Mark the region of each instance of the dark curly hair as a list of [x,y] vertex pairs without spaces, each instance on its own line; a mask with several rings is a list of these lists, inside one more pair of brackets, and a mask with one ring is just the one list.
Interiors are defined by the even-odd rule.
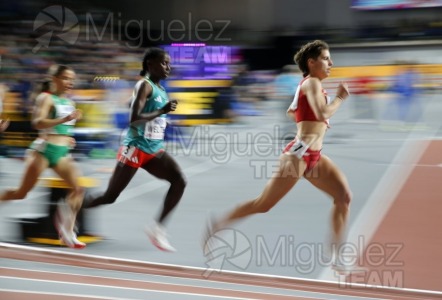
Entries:
[[295,54],[294,59],[295,63],[296,63],[303,74],[303,78],[309,75],[309,71],[307,62],[309,58],[316,59],[321,55],[323,50],[328,50],[329,48],[328,44],[321,40],[317,40],[310,42],[301,47],[301,49]]
[[145,76],[148,72],[148,61],[152,59],[155,59],[163,57],[166,55],[166,51],[160,48],[157,48],[153,47],[147,49],[144,55],[142,63],[142,69],[139,74],[141,75],[139,76]]

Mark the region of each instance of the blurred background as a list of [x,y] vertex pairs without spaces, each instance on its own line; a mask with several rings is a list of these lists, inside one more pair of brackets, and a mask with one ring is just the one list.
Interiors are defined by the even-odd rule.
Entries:
[[[331,75],[323,84],[332,98],[340,81],[348,82],[352,95],[332,118],[331,129],[325,141],[327,152],[347,175],[355,195],[350,223],[353,228],[376,229],[390,203],[409,197],[412,204],[432,198],[428,213],[440,213],[432,204],[440,203],[440,182],[429,188],[424,183],[440,179],[440,142],[435,144],[434,161],[421,163],[424,179],[415,177],[409,182],[420,186],[396,198],[402,185],[394,184],[409,177],[401,168],[417,166],[419,156],[402,150],[425,149],[424,143],[408,147],[407,141],[440,139],[442,133],[440,92],[442,87],[442,0],[373,1],[343,0],[222,0],[131,0],[127,1],[67,0],[61,2],[40,0],[2,0],[0,4],[0,100],[3,118],[11,121],[9,128],[0,135],[0,172],[1,188],[17,185],[22,175],[24,152],[37,134],[30,124],[34,89],[52,64],[68,64],[76,71],[77,79],[71,96],[85,115],[75,128],[77,144],[74,153],[84,174],[99,180],[98,188],[104,190],[115,163],[115,154],[128,123],[130,98],[140,70],[143,53],[150,46],[163,47],[172,57],[172,74],[164,83],[171,99],[179,100],[178,110],[168,116],[170,124],[166,132],[167,150],[176,156],[190,182],[169,229],[180,253],[167,256],[147,246],[142,228],[147,219],[159,209],[165,190],[164,184],[140,171],[119,199],[127,203],[97,210],[93,232],[117,239],[86,248],[87,253],[205,267],[199,240],[208,210],[224,210],[260,191],[271,174],[256,166],[273,167],[283,145],[294,135],[295,125],[285,114],[302,77],[293,61],[294,54],[305,42],[323,38],[329,45],[334,66]],[[297,201],[284,201],[270,213],[247,222],[241,229],[250,239],[257,234],[264,236],[272,248],[276,233],[287,236],[296,233],[296,242],[322,243],[326,234],[329,208],[313,187],[302,182],[289,197]],[[386,240],[404,244],[405,237],[420,237],[432,245],[426,248],[413,239],[405,249],[417,249],[405,263],[410,270],[402,287],[440,289],[440,276],[426,273],[431,267],[440,273],[440,251],[436,250],[433,227],[429,226],[414,234],[393,232]],[[24,200],[0,210],[3,222],[20,213],[45,210],[34,198],[48,198],[48,192],[38,187]],[[321,267],[307,274],[283,266],[250,265],[246,271],[325,279]],[[405,217],[423,211],[422,206],[406,205],[412,211],[395,216],[400,228],[406,230],[411,220],[438,221],[440,217],[425,215],[420,218]],[[1,240],[15,240],[17,224],[2,222]],[[272,152],[264,153],[253,147],[269,135]],[[374,202],[384,209],[382,213],[367,209],[367,204]],[[357,219],[360,215],[367,222],[358,227]],[[354,229],[354,236],[371,237]],[[214,186],[223,192],[214,194]],[[420,257],[414,266],[413,257]],[[428,265],[422,262],[428,256]]]
[[340,79],[349,82],[354,97],[351,103],[339,114],[342,121],[384,122],[382,126],[400,130],[417,123],[425,127],[420,94],[438,91],[441,86],[442,59],[438,52],[442,41],[442,1],[380,1],[318,0],[306,2],[287,0],[229,1],[146,1],[112,2],[95,0],[54,2],[25,0],[21,1],[2,1],[0,12],[0,52],[1,62],[0,77],[3,118],[9,118],[13,123],[1,137],[2,155],[20,155],[36,134],[29,125],[29,114],[33,105],[32,92],[36,83],[44,78],[48,67],[53,63],[67,64],[73,67],[77,74],[76,88],[72,97],[86,114],[77,129],[78,151],[85,155],[112,156],[128,120],[128,102],[134,84],[137,80],[143,52],[149,46],[163,46],[172,56],[173,74],[165,84],[171,97],[180,101],[179,109],[171,116],[174,125],[183,127],[210,124],[240,123],[247,117],[273,113],[284,121],[284,111],[290,102],[301,76],[293,62],[293,55],[303,43],[316,39],[323,39],[330,44],[335,65],[331,77],[325,84],[330,95]]

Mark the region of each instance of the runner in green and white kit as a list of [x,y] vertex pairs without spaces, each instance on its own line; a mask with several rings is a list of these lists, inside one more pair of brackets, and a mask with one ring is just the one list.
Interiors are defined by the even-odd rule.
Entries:
[[36,98],[35,108],[31,124],[39,131],[39,137],[31,145],[27,156],[25,173],[19,187],[5,191],[0,196],[0,200],[15,200],[24,199],[28,193],[35,185],[41,173],[48,167],[52,169],[72,188],[65,201],[60,201],[55,222],[61,238],[68,247],[75,248],[84,248],[85,244],[77,240],[74,230],[76,215],[81,206],[84,193],[77,181],[79,172],[73,160],[68,154],[70,149],[76,144],[72,136],[72,130],[76,120],[81,119],[82,115],[80,111],[76,109],[73,101],[65,98],[65,94],[72,89],[75,73],[71,68],[61,65],[54,65],[49,70],[50,80],[45,81],[42,85],[41,92]]

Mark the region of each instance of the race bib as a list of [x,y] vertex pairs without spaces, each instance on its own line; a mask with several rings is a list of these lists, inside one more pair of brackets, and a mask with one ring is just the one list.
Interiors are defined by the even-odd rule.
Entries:
[[39,138],[37,138],[37,139],[33,141],[30,147],[30,148],[39,152],[44,152],[46,148],[47,144],[46,140]]
[[146,123],[145,132],[145,138],[157,140],[163,140],[164,138],[166,126],[166,119],[164,118],[158,117]]
[[302,141],[298,140],[290,147],[289,152],[296,155],[296,156],[300,159],[304,156],[308,149],[308,144],[307,144]]
[[[56,112],[57,110],[57,118],[62,118],[67,116],[71,114],[75,109],[76,108],[71,105],[57,105]],[[75,125],[75,119],[72,120],[64,123],[62,124],[66,125]]]

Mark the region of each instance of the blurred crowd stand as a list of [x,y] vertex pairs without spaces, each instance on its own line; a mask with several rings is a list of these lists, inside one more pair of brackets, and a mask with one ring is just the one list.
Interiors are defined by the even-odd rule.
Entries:
[[361,122],[372,122],[377,119],[376,110],[374,102],[374,93],[375,93],[373,85],[374,81],[370,76],[360,76],[353,79],[351,92],[352,96],[353,118]]
[[[11,120],[10,128],[3,135],[1,143],[5,147],[26,148],[36,135],[29,123],[32,106],[32,92],[34,84],[44,78],[46,70],[54,63],[70,65],[76,72],[77,78],[72,97],[84,112],[84,119],[78,123],[77,132],[79,151],[95,155],[107,149],[115,150],[128,123],[129,100],[140,69],[140,63],[145,47],[128,47],[128,41],[118,39],[108,30],[87,34],[85,26],[80,26],[78,37],[73,45],[55,37],[59,32],[55,31],[48,47],[43,44],[35,54],[37,40],[43,32],[33,29],[35,14],[27,13],[39,5],[31,1],[24,1],[11,6],[9,10],[2,13],[10,21],[0,24],[0,53],[1,59],[0,82],[3,86],[3,117]],[[245,61],[235,60],[228,69],[229,78],[220,80],[206,80],[212,84],[198,90],[190,83],[193,79],[184,77],[185,69],[175,69],[169,81],[175,81],[166,86],[172,98],[176,97],[180,104],[176,113],[170,115],[176,126],[197,126],[202,124],[239,123],[252,116],[273,115],[276,122],[292,127],[292,121],[286,117],[285,112],[293,97],[297,86],[302,77],[295,65],[288,65],[270,70],[259,70]],[[419,71],[419,67],[412,67],[414,73],[403,73],[396,76],[381,73],[389,68],[380,65],[380,71],[348,72],[348,76],[332,77],[328,80],[333,88],[337,80],[345,80],[351,84],[352,101],[344,106],[335,119],[339,121],[388,122],[395,116],[395,122],[418,122],[422,117],[420,112],[421,106],[419,93],[440,86],[440,71],[432,77],[424,73],[426,86],[422,86],[422,80],[413,78]],[[368,41],[390,41],[401,36],[422,41],[440,35],[442,26],[436,22],[419,23],[418,21],[400,26],[377,24],[364,24],[353,30],[347,29],[337,30],[325,29],[308,31],[299,30],[293,39],[300,43],[306,39],[323,38],[330,43]],[[108,10],[94,15],[94,23],[98,28],[107,23]],[[70,2],[69,7],[77,12],[84,12],[84,7],[79,3]],[[20,21],[13,20],[22,13],[24,20]],[[382,101],[394,97],[395,101]],[[328,93],[333,96],[334,90],[330,89]],[[409,61],[400,65],[411,65]],[[427,87],[431,80],[433,87]],[[400,69],[399,65],[395,65],[394,69]],[[82,13],[76,13],[80,19]]]

